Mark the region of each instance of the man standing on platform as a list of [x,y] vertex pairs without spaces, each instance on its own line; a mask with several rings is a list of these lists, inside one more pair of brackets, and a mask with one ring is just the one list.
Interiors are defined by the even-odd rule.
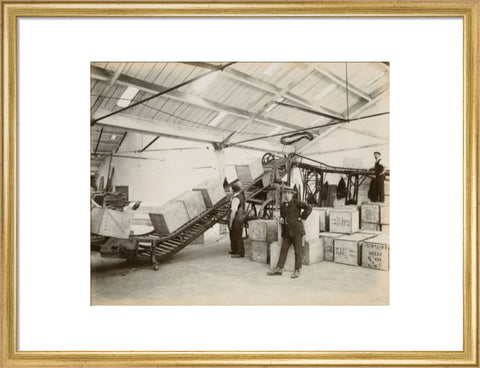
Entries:
[[383,203],[385,200],[384,186],[385,178],[385,174],[386,168],[380,163],[381,159],[381,155],[380,152],[374,152],[375,162],[374,170],[375,172],[376,187],[377,193],[375,202],[379,202]]
[[295,270],[291,277],[291,278],[295,278],[299,277],[303,259],[302,244],[302,239],[305,234],[305,232],[302,220],[305,220],[310,214],[312,210],[311,206],[297,199],[293,199],[293,197],[295,190],[291,188],[286,188],[283,190],[284,194],[284,201],[281,205],[280,210],[280,216],[279,223],[281,224],[282,234],[282,241],[279,259],[275,270],[266,273],[271,276],[276,275],[282,275],[283,268],[285,264],[288,252],[291,245],[293,243],[295,255]]
[[242,194],[242,188],[240,183],[236,182],[231,185],[234,194],[232,198],[230,212],[228,218],[229,231],[231,244],[231,251],[229,252],[232,258],[240,258],[244,257],[245,253],[244,244],[242,234],[245,217],[245,200]]

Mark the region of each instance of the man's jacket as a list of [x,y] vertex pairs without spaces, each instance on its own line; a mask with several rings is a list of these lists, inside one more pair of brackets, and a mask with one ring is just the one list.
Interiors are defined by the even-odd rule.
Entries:
[[293,198],[290,202],[282,202],[280,209],[280,215],[284,220],[284,224],[282,224],[282,235],[284,238],[287,234],[286,232],[288,229],[288,235],[294,236],[300,235],[301,236],[305,234],[304,226],[303,225],[302,220],[305,220],[310,214],[312,210],[311,206],[303,202]]

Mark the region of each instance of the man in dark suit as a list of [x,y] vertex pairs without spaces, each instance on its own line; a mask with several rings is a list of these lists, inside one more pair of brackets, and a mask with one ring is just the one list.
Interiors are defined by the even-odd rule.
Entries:
[[279,259],[275,270],[266,273],[269,275],[282,275],[282,270],[285,264],[290,245],[293,243],[295,254],[295,270],[291,277],[291,278],[295,278],[299,277],[303,259],[302,254],[302,239],[305,234],[305,232],[302,220],[305,220],[310,214],[312,210],[311,206],[297,199],[293,199],[293,197],[295,190],[288,188],[284,188],[284,201],[281,205],[280,210],[280,217],[279,221],[282,229],[282,241]]
[[385,200],[384,188],[385,176],[386,169],[384,165],[380,162],[381,160],[381,153],[379,152],[374,152],[375,162],[374,170],[375,172],[375,178],[377,193],[375,197],[375,202],[379,202],[383,203]]
[[242,231],[245,218],[245,199],[242,193],[242,187],[239,181],[232,184],[233,196],[231,202],[231,206],[230,211],[228,215],[228,220],[230,237],[231,243],[231,249],[230,253],[232,258],[243,258],[245,254],[244,244],[242,235]]

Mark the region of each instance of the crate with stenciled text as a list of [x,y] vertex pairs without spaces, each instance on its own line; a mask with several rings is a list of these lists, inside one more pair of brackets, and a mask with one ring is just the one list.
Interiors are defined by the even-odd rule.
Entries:
[[248,230],[249,238],[254,241],[258,241],[270,243],[270,242],[278,240],[278,220],[260,219],[248,221]]
[[344,236],[344,234],[336,233],[325,232],[319,234],[319,238],[324,240],[323,241],[324,255],[324,260],[327,261],[333,262],[334,260],[334,240],[339,237]]
[[386,234],[381,234],[371,238],[367,239],[362,242],[362,267],[383,270],[389,270],[389,255],[390,245],[389,236]]
[[352,209],[343,208],[339,209],[334,209],[330,211],[329,218],[329,228],[330,232],[349,234],[356,233],[359,229],[359,211],[356,209]]
[[356,234],[345,235],[341,237],[336,238],[334,242],[334,263],[340,263],[349,265],[360,266],[361,264],[361,243],[366,240],[375,236],[376,235],[364,233],[354,233]]

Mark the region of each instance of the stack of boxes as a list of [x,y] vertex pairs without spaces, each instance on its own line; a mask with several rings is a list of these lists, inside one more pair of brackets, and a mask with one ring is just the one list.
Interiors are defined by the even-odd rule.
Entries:
[[175,231],[194,218],[199,215],[207,209],[215,205],[226,196],[221,180],[215,179],[207,179],[191,190],[187,191],[161,206],[153,210],[149,214],[152,224],[158,235],[168,235]]
[[[378,204],[374,204],[375,208],[361,206],[345,206],[337,208],[313,208],[311,214],[304,223],[306,233],[303,245],[303,265],[309,265],[323,261],[328,261],[343,264],[383,270],[389,270],[389,244],[388,235],[377,230],[382,228],[388,220],[388,207]],[[278,225],[278,242],[274,241],[270,245],[270,267],[273,271],[277,264],[281,246],[281,229]],[[294,271],[294,247],[290,246],[284,269],[286,271]],[[379,225],[372,230],[364,230],[363,219],[365,223]],[[252,241],[252,249],[254,248]]]
[[381,231],[385,233],[389,234],[389,206],[381,203],[376,203],[364,202],[361,206],[361,230],[368,230]]
[[326,214],[318,208],[313,208],[311,213],[308,218],[304,222],[305,234],[304,238],[303,251],[303,264],[308,265],[318,263],[324,260],[324,246],[323,239],[318,236],[320,232],[320,221],[321,215]]
[[271,220],[259,219],[255,220],[249,221],[249,236],[252,241],[252,252],[251,259],[256,262],[265,263],[269,263],[270,259],[270,247],[272,243],[278,240],[278,220]]

